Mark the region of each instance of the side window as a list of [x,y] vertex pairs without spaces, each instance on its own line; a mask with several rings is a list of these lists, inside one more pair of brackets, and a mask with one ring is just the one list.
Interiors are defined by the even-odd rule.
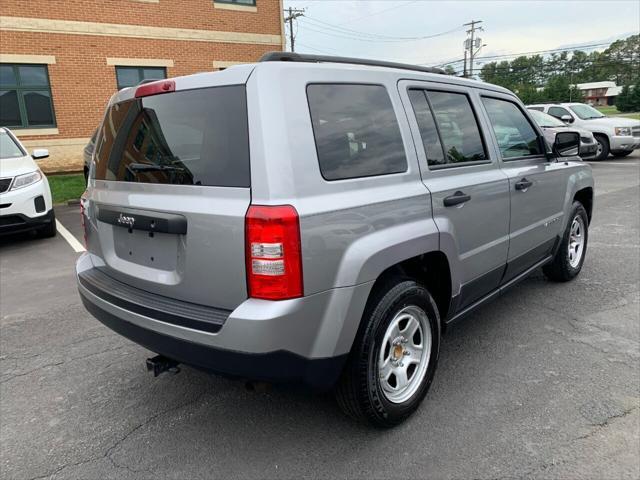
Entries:
[[448,92],[428,91],[427,95],[438,127],[446,158],[443,164],[455,164],[467,162],[488,160],[476,117],[470,103],[469,99],[465,94]]
[[540,155],[543,153],[540,146],[537,133],[518,106],[512,102],[495,98],[483,97],[482,100],[487,112],[495,134],[503,159]]
[[336,180],[399,173],[407,171],[407,162],[399,126],[387,90],[381,85],[315,84],[307,86],[307,94],[320,169],[325,180]]
[[563,115],[567,115],[571,116],[568,110],[565,109],[561,107],[550,107],[548,111],[549,115],[551,115],[555,117],[560,119]]
[[441,165],[445,163],[445,157],[439,137],[433,114],[427,100],[426,93],[422,90],[409,90],[408,94],[415,114],[427,159],[428,165]]

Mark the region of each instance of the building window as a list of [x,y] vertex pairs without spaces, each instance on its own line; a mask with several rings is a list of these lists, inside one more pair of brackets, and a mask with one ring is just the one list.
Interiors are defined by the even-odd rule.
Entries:
[[55,119],[48,72],[46,65],[21,64],[0,64],[0,126],[16,128],[34,128],[55,127]]
[[214,3],[231,4],[245,6],[256,6],[256,1],[258,0],[213,0],[216,2]]
[[118,89],[134,86],[139,84],[144,80],[160,80],[166,78],[166,67],[121,67],[117,66],[116,71],[117,85]]

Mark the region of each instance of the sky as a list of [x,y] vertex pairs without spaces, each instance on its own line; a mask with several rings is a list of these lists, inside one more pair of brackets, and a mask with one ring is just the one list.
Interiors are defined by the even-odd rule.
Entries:
[[[464,24],[472,20],[481,20],[484,31],[479,34],[485,45],[478,54],[477,68],[491,59],[482,60],[481,57],[547,50],[577,46],[598,45],[581,49],[588,51],[604,49],[609,42],[640,32],[640,0],[528,1],[524,0],[502,1],[374,0],[284,0],[285,11],[288,7],[306,10],[294,25],[296,51],[302,53],[350,56],[428,65],[436,65],[463,58],[463,42],[467,36]],[[455,65],[456,69],[462,69],[460,63]]]

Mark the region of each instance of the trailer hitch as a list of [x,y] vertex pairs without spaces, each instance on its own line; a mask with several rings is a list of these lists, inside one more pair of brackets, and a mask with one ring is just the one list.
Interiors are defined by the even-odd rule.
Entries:
[[146,363],[147,370],[153,372],[154,377],[158,377],[162,373],[168,371],[175,374],[180,373],[179,362],[161,355],[158,355],[152,358],[147,358]]

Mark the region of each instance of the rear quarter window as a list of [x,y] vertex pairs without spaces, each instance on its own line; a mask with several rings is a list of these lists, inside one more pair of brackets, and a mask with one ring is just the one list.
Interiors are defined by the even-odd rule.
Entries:
[[325,180],[337,180],[399,173],[407,171],[407,162],[403,143],[395,112],[386,88],[380,85],[315,84],[307,86],[307,94],[320,170]]

